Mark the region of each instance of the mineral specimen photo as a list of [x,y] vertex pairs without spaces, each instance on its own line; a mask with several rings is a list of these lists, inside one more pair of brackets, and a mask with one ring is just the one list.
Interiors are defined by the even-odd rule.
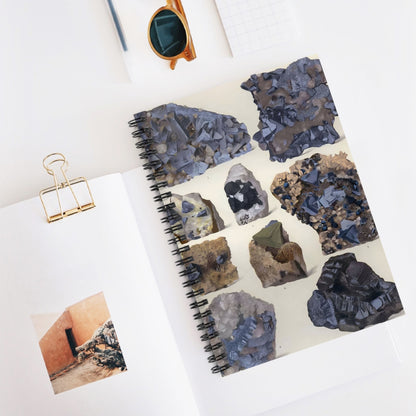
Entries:
[[197,290],[202,288],[205,294],[216,291],[229,286],[238,280],[238,272],[236,267],[231,261],[231,253],[226,238],[221,237],[214,240],[206,241],[199,244],[195,244],[190,247],[190,251],[183,254],[186,257],[190,256],[193,258],[192,263],[188,266],[188,270],[195,270],[189,275],[189,279],[193,280],[197,279],[200,281],[192,287]]
[[315,326],[324,326],[331,329],[338,329],[342,331],[356,331],[375,324],[386,321],[391,315],[399,313],[403,308],[395,283],[386,281],[375,273],[367,263],[356,261],[356,256],[352,253],[346,253],[341,255],[332,257],[325,263],[320,277],[317,283],[318,290],[314,291],[307,304],[309,317]]
[[305,57],[293,62],[286,68],[280,68],[273,71],[252,76],[240,86],[245,90],[250,91],[259,112],[258,132],[254,134],[253,139],[257,141],[261,149],[269,151],[271,161],[283,162],[287,159],[301,155],[305,149],[334,143],[340,137],[333,125],[337,112],[319,60]]
[[127,368],[118,339],[103,293],[100,292],[65,308],[62,313],[51,313],[32,315],[32,322],[38,336],[41,353],[55,394],[59,393],[115,375],[127,370]]
[[177,214],[171,222],[171,225],[181,224],[182,226],[180,233],[184,235],[185,239],[181,240],[185,243],[191,240],[195,240],[217,232],[224,229],[224,223],[217,211],[214,204],[210,201],[202,198],[199,193],[192,193],[184,195],[172,194],[171,203],[175,203],[175,208],[172,208],[169,212],[170,215]]
[[252,172],[247,169],[241,164],[236,164],[230,169],[224,186],[224,190],[227,196],[229,205],[235,216],[236,220],[239,225],[243,225],[255,220],[266,216],[269,210],[267,193],[262,189],[259,181],[254,176]]
[[143,148],[148,155],[148,159],[159,172],[159,179],[167,182],[169,186],[181,183],[203,174],[206,170],[246,153],[252,149],[250,142],[250,136],[244,123],[238,122],[232,115],[226,115],[195,108],[169,103],[160,106],[149,111],[145,111],[135,114],[135,120],[140,139],[136,146]]
[[273,195],[279,200],[282,208],[302,222],[310,226],[318,233],[323,253],[328,254],[376,239],[378,235],[361,182],[354,164],[347,157],[346,153],[342,152],[335,155],[324,155],[317,153],[309,158],[299,160],[289,168],[289,172],[278,173],[275,177],[270,188]]
[[212,319],[215,321],[220,340],[223,344],[226,354],[226,362],[231,366],[226,371],[226,375],[264,363],[275,358],[276,358],[275,343],[276,325],[274,306],[243,291],[231,293],[221,294],[214,298],[209,307],[212,313]]
[[280,285],[303,278],[307,276],[307,270],[301,248],[297,243],[289,241],[288,234],[284,231],[281,222],[274,220],[267,225],[253,236],[249,244],[250,262],[262,284],[263,288]]

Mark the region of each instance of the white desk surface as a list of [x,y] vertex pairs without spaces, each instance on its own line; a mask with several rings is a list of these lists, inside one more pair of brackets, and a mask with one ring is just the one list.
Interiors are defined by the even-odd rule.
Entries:
[[[302,56],[315,54],[320,57],[379,230],[382,240],[406,310],[406,316],[395,323],[393,329],[402,362],[397,367],[315,395],[265,414],[282,416],[347,415],[416,415],[416,357],[414,353],[416,313],[416,286],[411,255],[415,254],[413,193],[415,174],[413,168],[415,150],[413,122],[416,116],[416,53],[414,47],[416,32],[414,21],[416,6],[412,0],[366,0],[343,0],[336,2],[328,0],[292,0],[302,34],[290,44],[286,43],[267,51],[239,58],[232,58],[213,0],[183,0],[198,56],[193,63],[179,62],[175,71],[171,71],[167,63],[150,54],[146,39],[146,26],[143,27],[143,53],[141,81],[133,86],[129,81],[113,26],[103,0],[36,0],[3,0],[0,18],[0,207],[34,196],[40,189],[50,185],[50,179],[40,164],[44,156],[52,152],[63,152],[70,162],[70,177],[85,175],[90,178],[113,172],[126,171],[137,166],[137,157],[127,124],[133,113],[207,88],[232,79],[244,78],[254,72],[273,69],[277,63],[288,63]],[[143,14],[151,15],[164,1],[136,0],[142,4]]]

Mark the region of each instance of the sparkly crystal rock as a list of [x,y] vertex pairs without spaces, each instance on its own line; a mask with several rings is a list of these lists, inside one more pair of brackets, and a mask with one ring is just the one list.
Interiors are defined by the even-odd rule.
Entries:
[[390,316],[399,312],[403,309],[395,283],[387,282],[375,273],[366,263],[357,261],[353,252],[331,257],[324,265],[321,275],[317,283],[318,290],[314,291],[307,304],[309,316],[315,326],[324,326],[331,329],[339,329],[343,331],[356,331],[371,325],[386,321]]
[[155,108],[149,111],[145,111],[135,114],[135,123],[141,138],[137,145],[142,145],[147,151],[149,160],[158,171],[158,179],[167,181],[169,186],[185,182],[203,173],[208,169],[239,156],[251,150],[250,137],[244,124],[237,121],[233,116],[220,114],[200,109],[170,103]]
[[231,374],[243,369],[249,368],[263,363],[276,358],[275,344],[276,326],[276,319],[273,305],[254,297],[243,291],[238,292],[228,293],[219,295],[213,299],[209,307],[212,313],[211,317],[215,322],[215,328],[224,346],[226,357],[225,362],[232,366],[223,374]]
[[367,200],[354,164],[348,160],[346,153],[340,152],[339,154],[327,156],[318,153],[309,158],[298,161],[289,168],[289,172],[280,173],[276,175],[270,188],[272,193],[281,203],[281,207],[304,223],[309,225],[319,234],[319,238],[324,254],[328,254],[376,239],[378,235],[369,207]]
[[337,114],[319,59],[302,58],[291,64],[286,69],[281,68],[271,72],[251,76],[241,87],[251,92],[259,113],[259,130],[252,138],[258,142],[261,149],[269,151],[270,160],[283,162],[288,158],[299,156],[306,148],[332,144],[338,139],[339,135],[333,127],[334,119]]

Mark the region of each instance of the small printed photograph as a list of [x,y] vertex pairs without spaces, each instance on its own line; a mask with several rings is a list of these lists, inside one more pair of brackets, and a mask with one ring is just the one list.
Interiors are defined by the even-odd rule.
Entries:
[[37,314],[31,316],[39,341],[39,345],[54,392],[56,394],[115,375],[127,370],[123,356],[104,296],[103,291],[82,300],[55,313]]

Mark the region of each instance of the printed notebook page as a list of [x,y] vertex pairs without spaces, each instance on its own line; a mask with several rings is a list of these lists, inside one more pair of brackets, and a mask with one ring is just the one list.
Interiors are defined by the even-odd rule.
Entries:
[[0,384],[0,415],[57,414],[64,416],[93,414],[108,415],[169,414],[194,415],[198,413],[193,401],[188,382],[165,313],[121,177],[117,174],[89,181],[96,205],[93,209],[66,218],[51,224],[47,223],[38,197],[0,210],[0,248],[0,297],[1,325],[5,341],[0,356],[1,377]]
[[288,41],[299,35],[299,30],[296,24],[294,13],[288,0],[216,0],[217,7],[233,56],[237,56],[247,54],[273,46],[282,42]]
[[[134,139],[148,162],[136,179],[143,187],[133,182],[127,186],[130,195],[139,192],[132,201],[142,235],[146,236],[149,257],[176,336],[184,341],[180,348],[198,403],[205,414],[253,414],[381,370],[396,362],[395,348],[390,338],[388,319],[401,318],[403,307],[372,216],[368,201],[319,60],[303,57],[284,67],[277,64],[261,75],[249,71],[247,76],[155,108],[142,108],[135,114]],[[201,311],[195,317],[202,340],[209,341],[210,365],[185,345],[190,336],[187,322],[181,319],[183,306],[181,298],[192,308]],[[154,180],[146,185],[162,189],[156,200],[163,200],[164,225],[157,224],[149,213],[157,207],[146,189],[145,175]],[[179,239],[182,259],[170,259],[173,246],[161,243],[161,234]],[[225,377],[209,375],[209,368]],[[184,265],[175,272],[175,263]],[[149,166],[155,169],[148,175]]]
[[[190,380],[193,394],[201,414],[205,416],[238,414],[244,416],[254,415],[328,389],[397,365],[398,357],[387,326],[379,325],[282,357],[226,377],[211,373],[212,364],[207,359],[211,353],[204,352],[204,343],[198,338],[202,333],[195,328],[198,322],[193,320],[194,311],[189,309],[190,300],[185,298],[185,294],[190,288],[184,289],[172,253],[172,247],[164,239],[171,238],[164,233],[165,224],[160,224],[160,216],[155,213],[156,206],[143,170],[140,168],[122,173],[140,231],[146,240],[146,247],[163,302],[178,345],[180,354]],[[194,97],[184,100],[187,105],[194,105]],[[204,99],[209,99],[205,92]]]

